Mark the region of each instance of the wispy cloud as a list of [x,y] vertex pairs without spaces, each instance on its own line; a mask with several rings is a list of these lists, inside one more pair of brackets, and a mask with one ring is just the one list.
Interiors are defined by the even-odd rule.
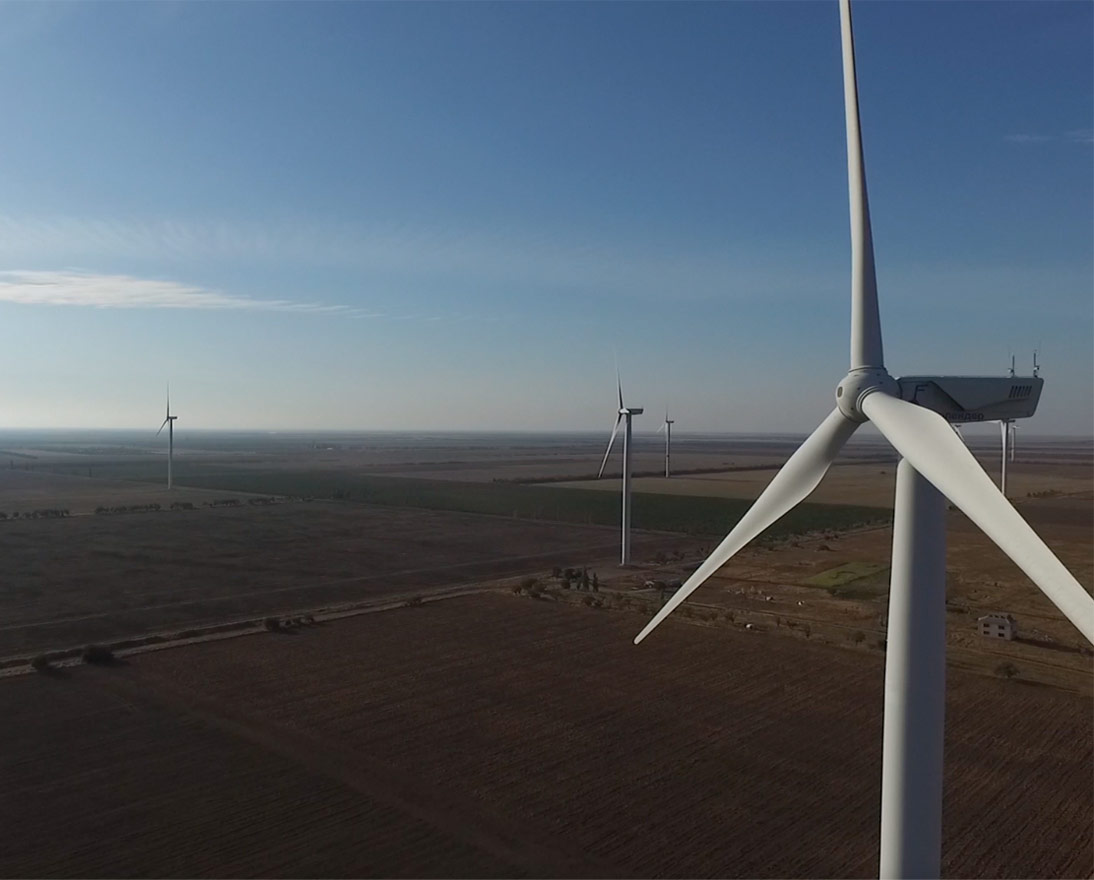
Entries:
[[1024,133],[1013,133],[1005,136],[1004,140],[1011,143],[1025,144],[1044,143],[1053,139],[1051,135]]
[[689,244],[611,243],[603,236],[575,236],[569,241],[539,234],[519,235],[509,230],[430,227],[409,223],[344,224],[121,221],[63,217],[37,218],[0,216],[0,261],[9,263],[94,264],[172,267],[181,263],[306,267],[354,271],[375,279],[496,284],[519,288],[531,285],[609,294],[689,300],[717,296],[748,300],[796,295],[816,288],[818,266],[791,267],[781,253],[742,242],[735,251],[720,246],[716,251]]
[[1004,136],[1005,141],[1017,144],[1038,144],[1056,142],[1094,144],[1094,131],[1087,129],[1076,129],[1057,134],[1031,133],[1012,133]]
[[369,314],[346,306],[275,299],[267,300],[231,294],[168,280],[139,278],[126,275],[89,273],[72,271],[0,271],[0,301],[25,305],[72,306],[118,309],[169,309],[236,310],[326,313],[352,313],[363,317]]

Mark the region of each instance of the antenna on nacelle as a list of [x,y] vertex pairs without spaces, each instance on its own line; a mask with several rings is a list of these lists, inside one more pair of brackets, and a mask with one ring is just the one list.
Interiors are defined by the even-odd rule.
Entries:
[[1033,376],[1037,377],[1039,373],[1040,366],[1038,362],[1038,350],[1034,348],[1033,355]]
[[1015,356],[1013,352],[1011,354],[1011,365],[1009,371],[1009,376],[1014,378],[1015,374]]

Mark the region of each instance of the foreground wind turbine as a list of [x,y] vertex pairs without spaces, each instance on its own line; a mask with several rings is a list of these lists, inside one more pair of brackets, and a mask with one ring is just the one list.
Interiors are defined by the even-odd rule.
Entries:
[[[945,668],[945,497],[961,510],[1003,550],[1087,638],[1094,643],[1094,601],[1002,495],[947,421],[992,420],[1016,410],[1010,403],[1035,381],[1025,378],[912,377],[894,380],[884,365],[860,127],[849,0],[840,0],[841,32],[852,244],[851,355],[849,372],[836,387],[836,407],[787,462],[731,532],[634,640],[640,642],[737,551],[813,492],[847,440],[862,423],[870,420],[902,457],[897,472],[884,696],[880,873],[882,877],[938,877],[940,872]],[[982,404],[952,413],[956,398],[972,389]]]
[[168,489],[173,489],[173,423],[177,416],[172,415],[170,409],[169,388],[168,386],[167,397],[166,417],[157,432],[156,437],[162,432],[164,426],[168,426],[168,470],[167,485]]
[[665,418],[663,423],[658,429],[658,433],[665,431],[665,477],[668,478],[671,476],[671,428],[675,421],[668,418],[668,409],[666,408]]
[[622,488],[621,555],[621,565],[628,565],[630,561],[631,481],[632,429],[632,415],[643,414],[643,408],[625,407],[618,372],[617,373],[618,410],[607,448],[598,473],[597,480],[602,477],[609,456],[621,421],[625,419],[623,445]]

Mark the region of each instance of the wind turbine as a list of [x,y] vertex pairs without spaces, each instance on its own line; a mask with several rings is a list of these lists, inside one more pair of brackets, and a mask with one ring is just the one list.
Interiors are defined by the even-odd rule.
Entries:
[[671,427],[674,423],[674,420],[669,419],[667,406],[666,409],[665,418],[657,433],[665,431],[665,478],[671,477]]
[[[1008,462],[1013,462],[1015,453],[1014,446],[1017,424],[1014,419],[1004,418],[999,420],[1001,436],[1001,465],[1000,490],[1005,496],[1007,492],[1007,480]],[[1033,357],[1034,368],[1033,373],[1034,378],[1038,377],[1039,367],[1037,360],[1037,353],[1035,349]],[[1015,367],[1015,357],[1012,353],[1009,374],[1012,378],[1016,376]]]
[[632,416],[644,413],[642,408],[625,406],[619,375],[617,370],[618,407],[616,420],[612,430],[608,445],[597,478],[601,479],[621,421],[625,420],[623,444],[623,463],[622,472],[621,565],[628,565],[630,561],[631,482],[632,428]]
[[167,398],[166,417],[156,434],[157,438],[162,431],[164,426],[168,426],[168,471],[167,486],[169,490],[173,488],[173,423],[177,416],[172,415],[170,410],[169,387],[168,385],[167,394]]
[[945,497],[961,510],[1004,551],[1087,638],[1094,643],[1094,601],[1004,497],[946,421],[956,398],[938,392],[974,388],[985,403],[950,420],[991,420],[1015,411],[1006,401],[1018,381],[1010,378],[922,377],[892,378],[884,364],[859,116],[850,2],[840,0],[841,33],[852,246],[851,347],[850,370],[836,387],[836,407],[787,462],[719,546],[634,639],[637,644],[740,549],[813,492],[840,451],[859,425],[870,420],[902,457],[897,472],[884,696],[880,877],[938,877],[940,872],[945,672]]

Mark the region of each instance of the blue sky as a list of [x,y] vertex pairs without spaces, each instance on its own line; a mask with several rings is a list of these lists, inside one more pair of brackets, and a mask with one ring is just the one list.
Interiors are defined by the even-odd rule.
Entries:
[[[807,432],[829,411],[848,356],[849,238],[837,7],[834,2],[683,4],[21,4],[0,6],[0,102],[6,113],[0,180],[0,427],[156,427],[168,378],[184,428],[597,429],[611,427],[616,349],[629,402],[648,407],[635,429],[654,430],[667,402],[680,431]],[[1031,434],[1092,432],[1094,226],[1092,4],[1076,2],[870,3],[855,6],[861,104],[887,360],[892,373],[1003,373],[1015,349],[1021,373],[1040,344],[1046,388]]]

